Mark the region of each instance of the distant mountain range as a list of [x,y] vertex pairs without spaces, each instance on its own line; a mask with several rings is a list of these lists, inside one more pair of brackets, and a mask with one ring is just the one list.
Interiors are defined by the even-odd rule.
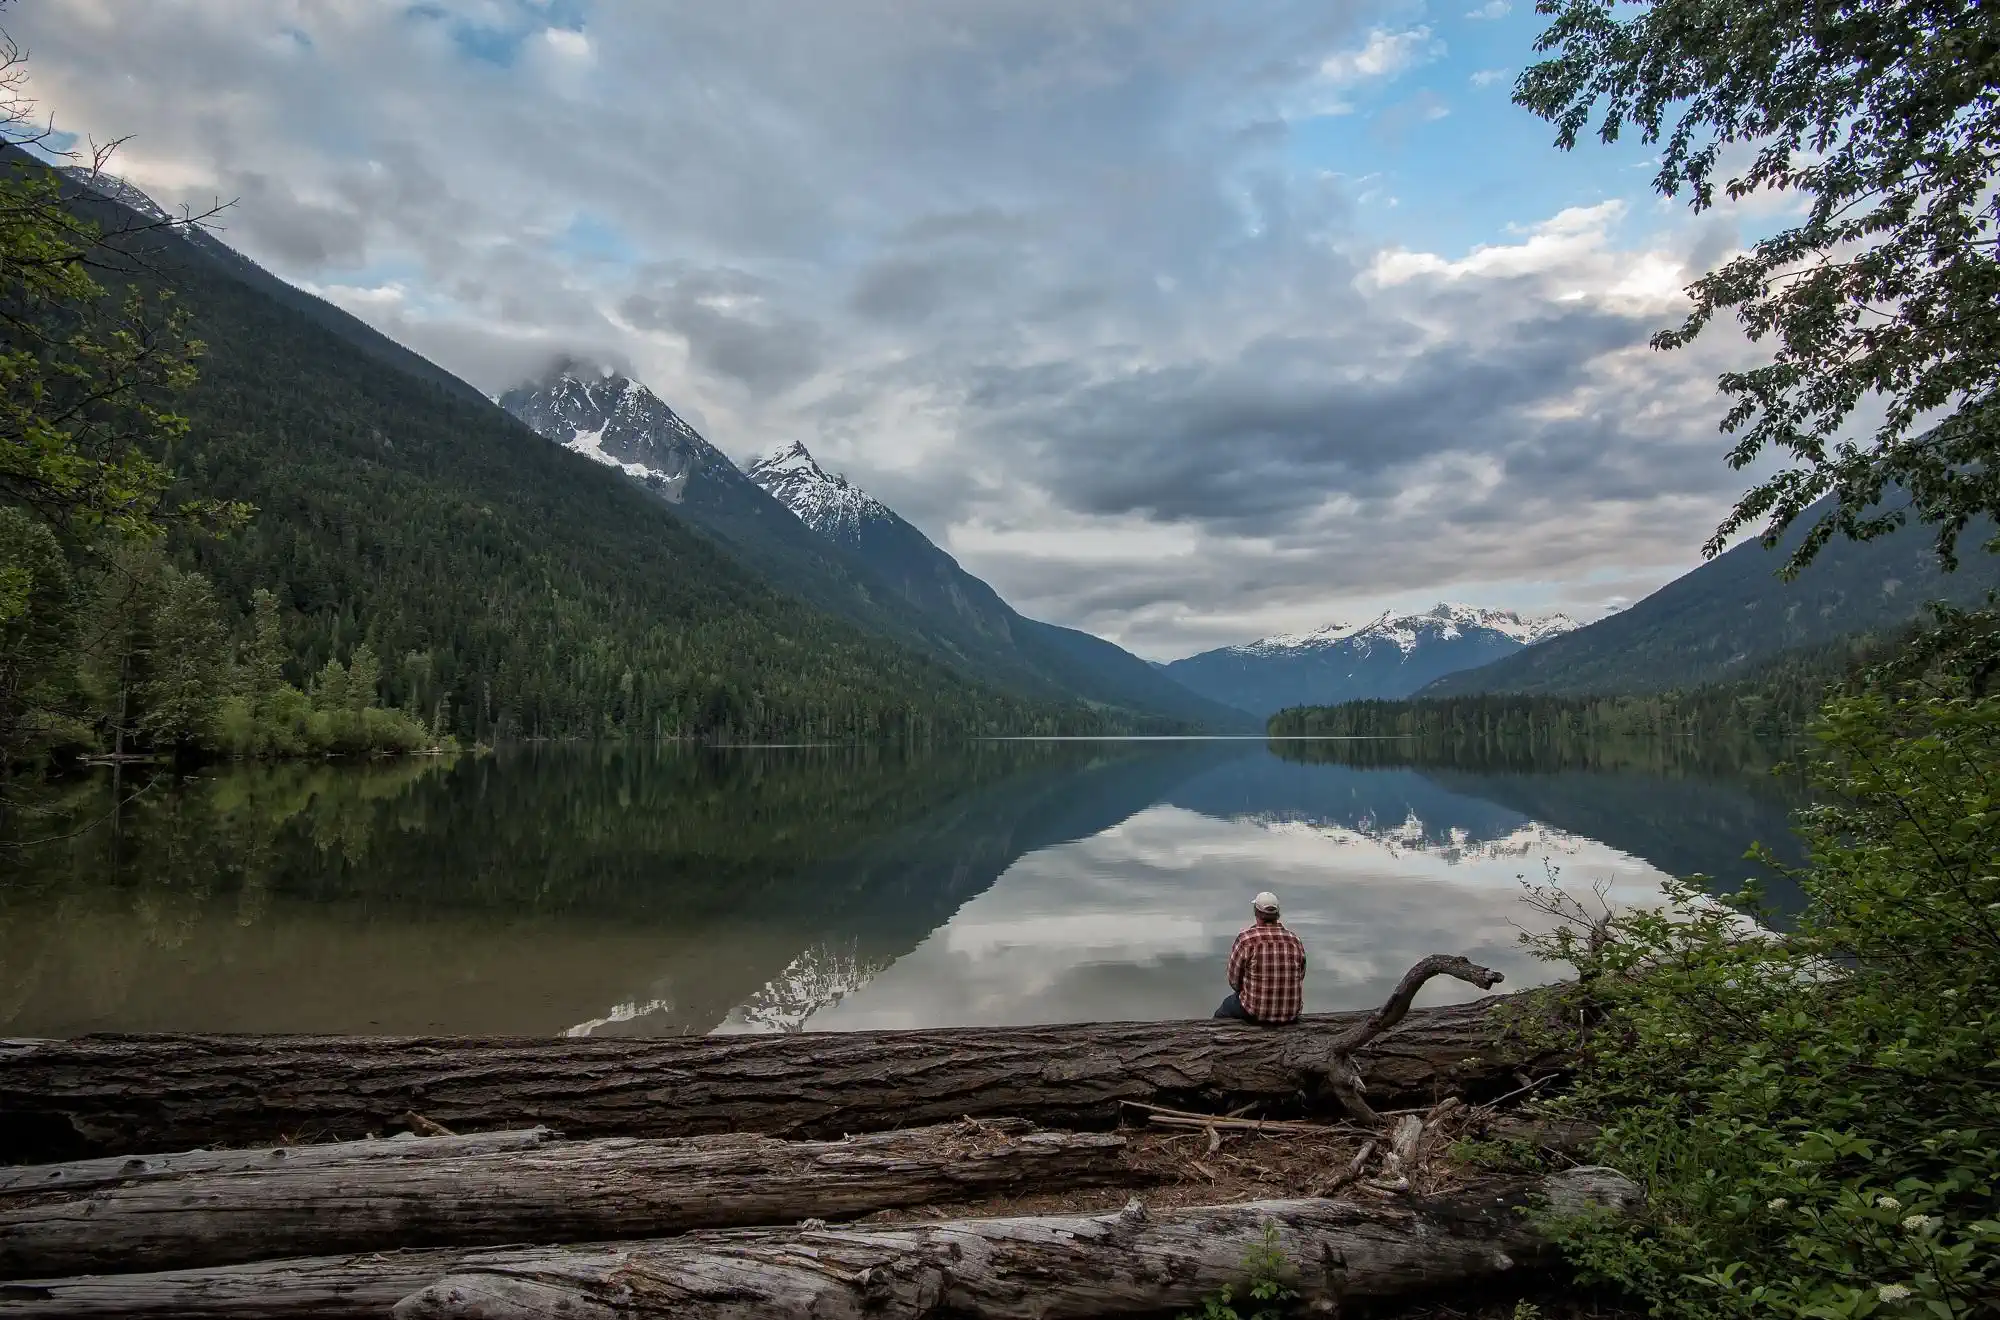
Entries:
[[1780,652],[1823,644],[1858,632],[1896,630],[1918,618],[1930,600],[1975,604],[2000,585],[2000,558],[1976,548],[1995,533],[1990,522],[1969,527],[1957,573],[1942,573],[1933,550],[1934,529],[1914,524],[1867,543],[1835,537],[1793,582],[1782,581],[1776,574],[1826,504],[1808,510],[1775,550],[1767,551],[1754,541],[1741,543],[1618,613],[1487,664],[1442,676],[1422,689],[1423,696],[1481,693],[1613,694],[1655,691],[1730,680]]
[[782,589],[877,633],[923,651],[978,680],[1036,699],[1071,699],[1215,732],[1255,732],[1258,722],[1239,709],[1206,699],[1114,644],[1081,632],[1027,619],[885,504],[820,466],[802,443],[791,443],[743,471],[641,382],[572,363],[501,395],[501,407],[561,447],[625,474]]
[[1394,699],[1409,696],[1443,675],[1476,668],[1572,630],[1577,625],[1565,616],[1525,617],[1512,612],[1441,603],[1426,612],[1403,615],[1386,613],[1361,625],[1331,624],[1307,634],[1274,636],[1251,643],[1208,651],[1165,665],[1165,672],[1192,690],[1217,701],[1264,716],[1293,705],[1330,705],[1367,698]]

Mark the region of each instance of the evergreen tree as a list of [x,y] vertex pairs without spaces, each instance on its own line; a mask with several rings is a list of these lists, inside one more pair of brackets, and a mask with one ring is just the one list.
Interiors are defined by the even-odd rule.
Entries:
[[140,708],[135,727],[152,746],[165,749],[189,750],[209,735],[218,703],[226,691],[226,635],[212,588],[203,576],[162,565],[150,619],[146,620],[144,679],[136,687]]

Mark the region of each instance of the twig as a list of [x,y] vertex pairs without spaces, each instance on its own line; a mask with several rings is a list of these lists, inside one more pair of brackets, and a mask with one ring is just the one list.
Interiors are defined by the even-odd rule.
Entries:
[[1312,1134],[1327,1134],[1355,1131],[1349,1124],[1318,1124],[1298,1121],[1235,1119],[1154,1113],[1148,1115],[1148,1123],[1159,1126],[1231,1131]]
[[1376,1151],[1378,1143],[1371,1139],[1364,1145],[1345,1171],[1331,1179],[1312,1193],[1313,1197],[1324,1198],[1329,1197],[1360,1179],[1363,1175],[1370,1159]]
[[457,1135],[444,1126],[412,1110],[403,1113],[397,1121],[412,1131],[423,1136],[434,1137]]
[[1247,1169],[1272,1182],[1284,1182],[1283,1176],[1276,1171],[1256,1162],[1223,1152],[1221,1158]]
[[1205,1123],[1221,1118],[1236,1118],[1238,1113],[1219,1116],[1159,1106],[1133,1100],[1120,1100],[1120,1105],[1148,1113],[1198,1120]]
[[1483,1108],[1492,1109],[1513,1098],[1540,1087],[1558,1074],[1550,1073],[1532,1081],[1527,1084],[1486,1103]]

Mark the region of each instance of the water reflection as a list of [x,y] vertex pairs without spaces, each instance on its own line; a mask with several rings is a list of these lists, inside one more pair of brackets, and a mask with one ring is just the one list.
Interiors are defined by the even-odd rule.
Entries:
[[[1514,983],[1544,976],[1515,947],[1519,877],[1550,865],[1631,901],[1655,894],[1663,869],[1739,878],[1750,840],[1783,841],[1788,797],[1760,779],[1663,767],[1579,769],[1404,763],[1380,744],[1008,743],[915,755],[824,749],[523,748],[490,757],[353,767],[323,765],[233,770],[155,785],[78,836],[29,851],[0,882],[0,1031],[13,1035],[152,1030],[662,1034],[1205,1015],[1221,995],[1220,962],[1251,892],[1276,889],[1312,953],[1308,1002],[1319,1009],[1371,1004],[1416,956],[1450,949],[1503,968]],[[107,815],[109,784],[79,786],[23,831]]]

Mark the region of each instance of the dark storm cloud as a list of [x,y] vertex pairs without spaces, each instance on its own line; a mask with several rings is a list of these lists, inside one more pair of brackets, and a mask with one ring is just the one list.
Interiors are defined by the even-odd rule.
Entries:
[[[1235,526],[1251,520],[1266,532],[1293,511],[1317,507],[1330,489],[1355,494],[1388,494],[1401,471],[1418,461],[1454,451],[1500,454],[1525,475],[1550,476],[1546,445],[1526,440],[1518,409],[1577,386],[1601,355],[1641,342],[1651,326],[1643,319],[1582,310],[1521,320],[1497,345],[1457,341],[1400,352],[1392,375],[1351,375],[1338,368],[1364,351],[1345,337],[1270,337],[1251,343],[1232,361],[1150,370],[1084,384],[1063,364],[988,373],[966,395],[990,443],[1022,445],[1039,475],[1071,508],[1090,513],[1137,513]],[[1590,455],[1565,447],[1556,458],[1575,477]],[[1385,347],[1380,339],[1365,351],[1372,358]]]

